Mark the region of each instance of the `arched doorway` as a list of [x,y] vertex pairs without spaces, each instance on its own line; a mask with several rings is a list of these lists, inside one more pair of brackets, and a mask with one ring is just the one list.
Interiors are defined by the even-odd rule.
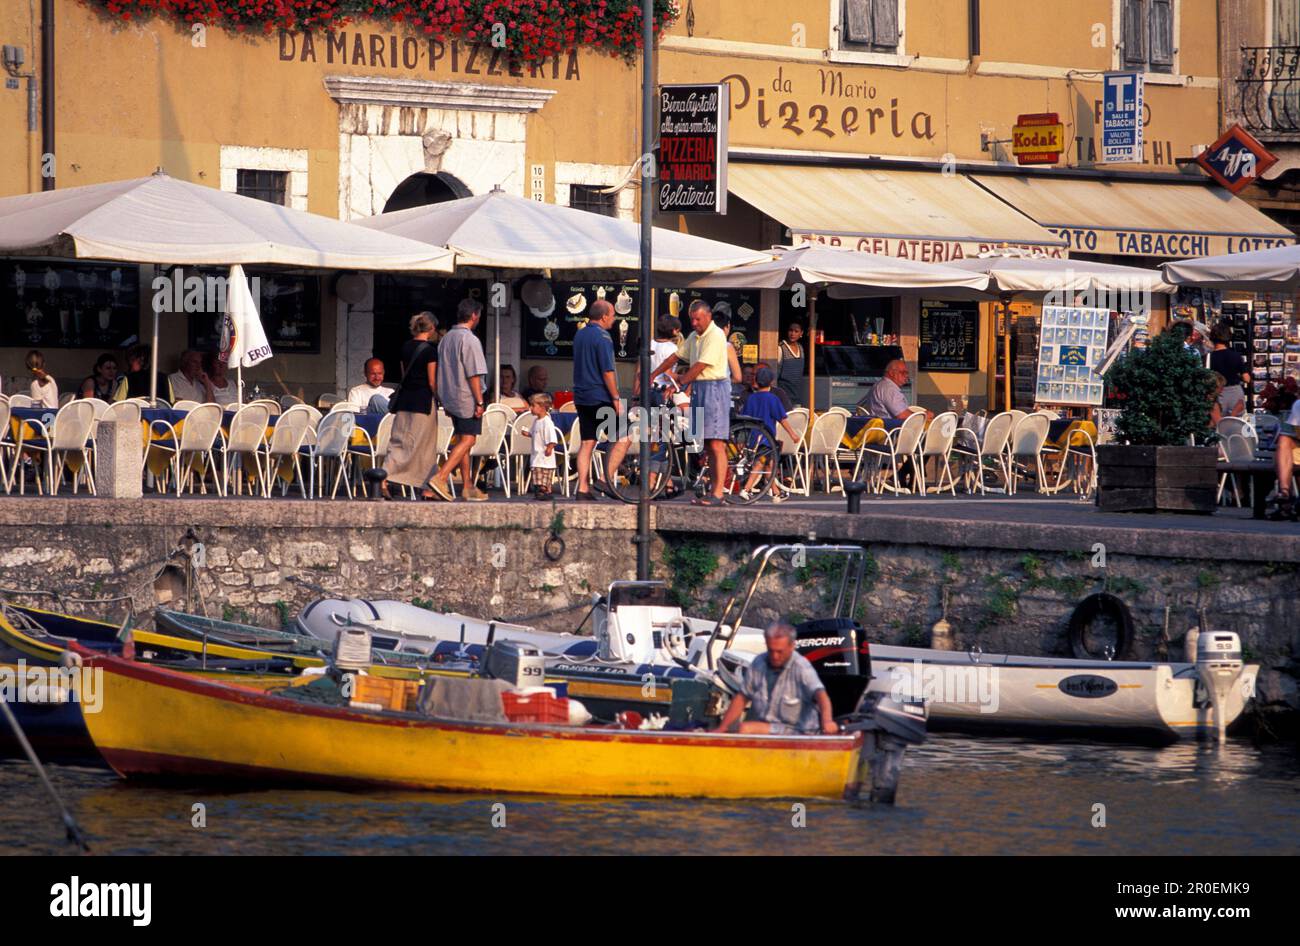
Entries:
[[431,173],[421,172],[411,175],[401,182],[384,205],[383,212],[387,213],[472,196],[471,192],[465,184],[453,175],[445,172]]

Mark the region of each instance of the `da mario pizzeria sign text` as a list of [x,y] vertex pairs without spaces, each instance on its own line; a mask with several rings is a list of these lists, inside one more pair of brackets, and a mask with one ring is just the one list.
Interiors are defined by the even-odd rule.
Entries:
[[727,199],[726,173],[727,129],[729,110],[728,87],[724,84],[666,85],[660,87],[660,140],[658,178],[658,210],[669,213],[710,213],[725,214]]

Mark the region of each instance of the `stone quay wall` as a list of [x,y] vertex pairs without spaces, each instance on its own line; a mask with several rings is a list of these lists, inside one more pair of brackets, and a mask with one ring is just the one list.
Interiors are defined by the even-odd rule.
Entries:
[[[0,498],[0,591],[16,602],[121,621],[128,597],[143,622],[154,606],[193,610],[246,623],[278,626],[319,594],[400,598],[436,610],[504,618],[525,618],[550,629],[573,629],[585,612],[581,606],[614,580],[635,577],[635,509],[616,505],[353,503],[239,500],[104,500]],[[1076,604],[1092,591],[1109,590],[1124,600],[1135,618],[1135,659],[1182,659],[1182,638],[1204,609],[1208,627],[1240,633],[1248,659],[1261,663],[1260,702],[1267,716],[1292,726],[1300,701],[1300,536],[1247,541],[1232,533],[1113,525],[1114,517],[1099,517],[1097,526],[952,519],[895,513],[849,516],[837,511],[739,508],[712,510],[673,505],[652,510],[654,576],[667,580],[692,615],[715,617],[732,594],[745,592],[744,570],[754,546],[770,543],[852,543],[868,548],[866,575],[857,615],[874,642],[928,646],[932,625],[946,614],[955,648],[1037,655],[1070,655],[1066,624]],[[780,616],[796,620],[823,614],[833,602],[840,566],[814,555],[800,568],[776,568],[758,587],[744,623],[757,625]],[[547,557],[547,541],[554,533],[565,545],[557,561]]]

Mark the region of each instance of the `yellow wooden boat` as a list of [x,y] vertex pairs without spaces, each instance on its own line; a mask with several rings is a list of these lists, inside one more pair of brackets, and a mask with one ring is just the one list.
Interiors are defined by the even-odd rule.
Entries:
[[73,646],[87,665],[104,669],[102,710],[84,717],[91,737],[106,761],[123,777],[194,778],[410,789],[612,796],[745,797],[839,797],[857,794],[863,734],[831,736],[773,736],[645,731],[538,724],[463,722],[403,713],[382,713],[313,704],[146,665]]

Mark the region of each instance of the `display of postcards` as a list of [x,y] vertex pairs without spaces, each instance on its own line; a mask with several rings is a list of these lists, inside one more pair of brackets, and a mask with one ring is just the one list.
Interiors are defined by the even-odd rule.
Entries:
[[1267,337],[1269,334],[1269,325],[1261,323],[1254,326],[1254,335],[1257,337]]
[[1263,351],[1265,352],[1269,350],[1269,339],[1257,339],[1254,340],[1253,346],[1255,351]]
[[1284,353],[1284,361],[1288,364],[1295,364],[1300,363],[1300,352],[1293,352],[1289,351]]
[[1270,326],[1270,336],[1273,338],[1284,338],[1286,326],[1279,324],[1274,324]]
[[1055,401],[1059,401],[1062,396],[1064,385],[1060,383],[1054,382],[1050,384],[1049,393],[1049,398]]
[[1284,362],[1284,354],[1280,352],[1274,352],[1269,355],[1269,365],[1282,365]]
[[1044,345],[1041,349],[1039,359],[1043,363],[1051,363],[1055,349],[1051,346]]
[[1267,385],[1267,381],[1255,379],[1252,383],[1253,391],[1257,394],[1262,392]]
[[1261,352],[1253,354],[1253,365],[1257,367],[1267,366],[1269,363],[1270,354]]
[[1269,319],[1271,323],[1281,323],[1287,321],[1286,314],[1280,310],[1272,310],[1269,314]]
[[1280,338],[1273,339],[1270,339],[1268,343],[1270,351],[1283,351],[1286,343],[1284,339]]
[[1051,367],[1049,377],[1054,381],[1060,381],[1064,379],[1065,373],[1065,368],[1058,365]]
[[1072,328],[1068,330],[1068,336],[1067,340],[1069,344],[1074,345],[1079,344],[1080,338],[1080,329],[1076,328]]
[[1235,326],[1232,329],[1232,338],[1235,340],[1245,340],[1250,336],[1246,328]]
[[1036,398],[1038,400],[1046,400],[1050,395],[1050,386],[1046,383],[1039,383],[1037,387]]

